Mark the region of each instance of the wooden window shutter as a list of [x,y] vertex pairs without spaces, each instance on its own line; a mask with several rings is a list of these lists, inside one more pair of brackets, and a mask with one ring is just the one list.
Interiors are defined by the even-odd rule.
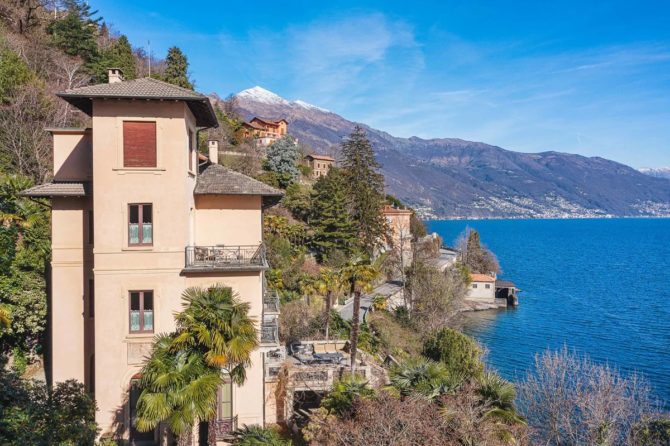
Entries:
[[156,142],[156,122],[123,121],[123,125],[124,167],[157,167]]

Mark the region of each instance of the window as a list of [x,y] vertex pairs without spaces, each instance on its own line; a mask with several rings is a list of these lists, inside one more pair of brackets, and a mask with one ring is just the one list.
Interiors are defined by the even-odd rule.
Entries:
[[152,204],[130,204],[128,214],[129,218],[128,233],[128,244],[132,246],[149,246],[153,244]]
[[95,305],[94,292],[94,279],[89,279],[88,284],[89,289],[88,292],[89,296],[88,305],[88,309],[89,317],[94,317],[94,309]]
[[194,140],[193,133],[190,129],[188,132],[188,167],[189,171],[193,171],[193,160],[194,144]]
[[475,289],[477,288],[477,284],[472,284],[472,288]]
[[156,122],[151,122],[123,121],[123,151],[124,167],[157,167],[156,144]]
[[217,420],[225,420],[229,419],[233,417],[232,404],[232,383],[229,378],[218,388],[217,395]]
[[154,321],[154,306],[153,291],[130,291],[129,332],[134,333],[152,333],[154,329],[153,319]]
[[485,288],[488,289],[492,288],[491,287],[490,284],[485,284]]

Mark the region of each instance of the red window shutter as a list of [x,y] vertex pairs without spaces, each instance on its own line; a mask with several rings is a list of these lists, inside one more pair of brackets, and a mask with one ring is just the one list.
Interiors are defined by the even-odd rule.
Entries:
[[156,122],[151,122],[123,121],[124,167],[157,167],[156,146]]

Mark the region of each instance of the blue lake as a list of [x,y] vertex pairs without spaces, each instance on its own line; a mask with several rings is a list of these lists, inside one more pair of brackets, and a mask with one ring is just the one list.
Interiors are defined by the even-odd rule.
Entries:
[[572,220],[518,220],[432,221],[427,223],[429,230],[440,234],[449,245],[468,227],[480,232],[482,241],[498,256],[503,272],[501,277],[514,281],[521,290],[519,308],[471,313],[466,316],[464,331],[476,338],[489,349],[487,363],[509,379],[518,380],[532,366],[534,355],[548,348],[558,349],[565,345],[600,362],[607,362],[625,372],[638,371],[649,379],[656,395],[666,402],[670,403],[670,219],[576,219]]

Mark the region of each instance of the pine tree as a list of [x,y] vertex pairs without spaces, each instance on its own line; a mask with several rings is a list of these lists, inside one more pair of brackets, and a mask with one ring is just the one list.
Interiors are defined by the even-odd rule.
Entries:
[[96,39],[99,29],[99,22],[103,19],[100,17],[94,18],[98,11],[91,11],[90,7],[87,2],[80,0],[67,0],[63,3],[67,12],[64,18],[55,21],[49,26],[48,30],[51,35],[54,45],[61,49],[67,54],[71,56],[78,56],[89,62],[95,60],[98,53],[98,48]]
[[338,168],[332,168],[325,177],[320,177],[314,186],[312,194],[312,209],[310,217],[310,223],[315,232],[312,243],[320,262],[334,251],[339,250],[346,254],[350,254],[356,242],[356,230],[347,210],[346,190],[343,173]]
[[108,80],[108,68],[121,68],[125,80],[131,80],[136,78],[136,64],[132,49],[127,37],[123,34],[111,44],[109,48],[101,52],[100,56],[92,63],[90,68],[97,83],[106,83]]
[[384,176],[379,172],[380,166],[376,160],[371,144],[361,126],[356,126],[353,132],[341,145],[343,159],[342,164],[350,213],[358,234],[360,247],[371,257],[376,249],[383,241],[386,233],[386,222],[380,211],[385,203],[384,186]]
[[166,66],[165,71],[161,77],[161,80],[192,90],[194,86],[188,76],[188,63],[187,58],[179,47],[171,47],[168,51],[166,59]]

